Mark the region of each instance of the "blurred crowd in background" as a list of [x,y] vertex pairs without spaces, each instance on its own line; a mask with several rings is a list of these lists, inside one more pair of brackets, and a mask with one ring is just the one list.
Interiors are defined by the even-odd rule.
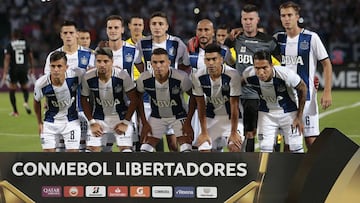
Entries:
[[[266,1],[258,0],[229,0],[225,1],[209,0],[137,0],[65,0],[1,0],[0,9],[0,45],[2,49],[9,42],[11,30],[21,29],[33,48],[35,60],[35,67],[43,67],[47,53],[61,46],[61,41],[59,37],[59,28],[64,19],[74,20],[80,28],[89,29],[91,33],[92,43],[91,47],[95,48],[99,40],[106,40],[105,20],[107,16],[114,14],[121,15],[127,21],[131,16],[136,15],[144,17],[146,25],[151,14],[155,11],[163,11],[167,13],[170,26],[169,33],[181,37],[185,43],[195,34],[196,24],[200,19],[208,18],[214,22],[215,27],[225,23],[229,28],[240,27],[240,12],[243,5],[247,3],[252,3],[259,6],[261,19],[260,26],[265,28],[268,33],[273,33],[282,29],[279,17],[279,5],[285,1],[277,0]],[[301,15],[304,19],[304,26],[318,33],[328,49],[331,44],[341,43],[352,44],[360,42],[360,3],[356,0],[321,0],[315,1],[295,0],[302,8]],[[145,27],[145,35],[149,33],[148,26]],[[126,28],[125,37],[130,36]],[[0,60],[3,54],[1,50]],[[343,58],[347,57],[345,52]],[[329,50],[331,55],[333,50]]]

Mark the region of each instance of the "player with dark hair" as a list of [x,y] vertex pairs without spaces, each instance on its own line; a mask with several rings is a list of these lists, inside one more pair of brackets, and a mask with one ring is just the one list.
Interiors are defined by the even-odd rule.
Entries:
[[241,114],[239,108],[239,97],[241,92],[240,77],[238,71],[228,66],[223,63],[224,60],[221,54],[221,47],[216,43],[205,46],[205,55],[204,57],[206,68],[198,70],[192,74],[193,92],[196,100],[201,128],[201,132],[197,139],[198,150],[201,151],[222,150],[223,147],[228,146],[229,151],[236,152],[241,151],[242,141],[241,132],[243,128],[241,120]]
[[12,34],[12,38],[10,43],[6,47],[4,50],[5,57],[4,58],[4,67],[3,74],[0,87],[5,83],[8,73],[9,75],[10,83],[9,87],[9,91],[10,99],[13,110],[10,115],[15,117],[20,116],[16,105],[16,100],[15,91],[19,82],[24,98],[24,106],[27,113],[31,115],[31,110],[28,103],[29,96],[28,85],[28,74],[34,74],[33,59],[33,55],[32,50],[28,42],[23,38],[21,30],[15,30]]
[[321,105],[324,110],[331,106],[332,102],[331,90],[332,86],[332,65],[327,52],[320,38],[316,33],[303,28],[299,27],[300,11],[300,5],[290,1],[280,5],[280,19],[285,30],[285,32],[279,32],[274,35],[280,45],[282,58],[281,63],[282,64],[299,74],[301,78],[305,81],[307,88],[307,94],[303,117],[303,121],[305,125],[304,135],[307,148],[309,148],[319,134],[319,114],[317,102],[317,96],[315,76],[318,60],[323,67],[325,84],[323,94],[321,98]]
[[[50,56],[50,73],[45,74],[36,81],[34,89],[34,108],[38,122],[38,126],[42,147],[45,152],[55,152],[57,146],[59,145],[60,139],[63,139],[66,151],[71,152],[78,152],[80,143],[81,132],[80,123],[76,107],[77,100],[76,100],[78,88],[80,84],[83,73],[80,69],[68,69],[66,53],[61,51],[53,51]],[[47,101],[47,109],[45,113],[44,121],[42,120],[41,103],[41,99],[45,97]]]
[[89,30],[85,29],[78,29],[78,43],[79,45],[84,47],[86,48],[90,48],[91,42],[91,34]]
[[[241,12],[241,20],[243,31],[240,35],[235,38],[234,45],[236,52],[236,68],[242,76],[242,72],[249,66],[253,65],[253,54],[257,51],[261,50],[265,50],[270,51],[272,55],[279,59],[280,57],[280,51],[275,39],[271,36],[258,31],[258,24],[260,20],[258,9],[255,5],[249,4],[245,4]],[[257,116],[259,104],[259,97],[256,91],[250,86],[244,85],[242,88],[242,92],[240,97],[243,109],[244,128],[246,140],[245,143],[245,151],[249,152],[253,152],[255,150],[254,147],[255,139],[257,128]]]
[[193,133],[191,125],[191,114],[188,114],[185,105],[184,93],[186,92],[191,96],[189,109],[194,109],[194,100],[192,99],[191,92],[192,83],[188,76],[185,72],[175,69],[170,68],[170,60],[168,56],[168,52],[164,49],[160,48],[156,48],[153,52],[151,58],[152,71],[146,71],[142,73],[137,81],[137,89],[141,94],[147,92],[150,98],[151,108],[150,117],[147,119],[143,110],[143,105],[140,103],[140,117],[143,124],[141,135],[142,140],[141,151],[146,152],[155,152],[155,147],[169,128],[172,128],[176,137],[180,152],[189,152],[192,148],[191,141],[192,143]]
[[[91,134],[88,138],[87,145],[87,151],[100,152],[103,146],[107,144],[109,138],[114,136],[120,152],[132,152],[133,141],[132,143],[133,129],[131,119],[132,116],[137,104],[137,97],[134,83],[127,71],[113,66],[113,54],[111,49],[107,47],[102,48],[98,48],[95,50],[96,62],[96,68],[90,70],[86,72],[82,80],[81,99],[81,103],[90,126]],[[90,95],[93,95],[94,102],[94,106],[91,108],[89,100]]]
[[[144,38],[139,41],[136,45],[136,47],[139,51],[139,55],[135,61],[136,66],[141,73],[145,70],[152,70],[151,61],[151,57],[153,49],[160,48],[165,49],[168,53],[171,68],[179,69],[188,73],[191,71],[189,57],[186,46],[182,40],[178,37],[171,35],[167,33],[169,27],[167,15],[162,12],[155,12],[151,15],[149,23],[151,35]],[[177,151],[176,140],[173,134],[173,130],[169,129],[167,138],[170,151]],[[149,115],[151,111],[150,106],[150,102],[148,96],[144,93],[145,110],[145,114]],[[156,150],[160,151],[162,146],[160,144]],[[145,64],[141,61],[143,56]]]
[[216,42],[222,45],[224,45],[226,39],[227,39],[230,32],[230,29],[224,24],[220,25],[219,25],[216,30],[215,36],[216,40]]
[[274,139],[280,132],[290,144],[290,151],[296,153],[304,152],[303,145],[303,139],[302,134],[304,129],[304,125],[302,121],[302,116],[304,108],[307,88],[303,80],[294,72],[288,68],[279,66],[273,66],[270,52],[264,50],[256,52],[253,56],[254,66],[250,66],[243,71],[243,82],[253,86],[254,90],[256,90],[260,98],[258,117],[258,138],[261,152],[273,152],[274,148]]
[[[95,58],[92,50],[78,45],[78,35],[77,24],[73,21],[66,20],[61,24],[60,37],[63,43],[63,46],[55,50],[56,51],[62,51],[66,53],[67,60],[67,64],[69,69],[78,69],[85,73],[87,69],[94,67],[94,60]],[[78,107],[80,123],[81,123],[82,134],[81,138],[80,151],[85,151],[86,142],[86,138],[88,135],[87,120],[83,112],[81,107],[79,98],[81,97],[79,92],[77,107]],[[45,66],[44,71],[45,74],[50,72],[50,55],[55,51],[53,51],[47,57]],[[60,142],[60,146],[58,146],[58,151],[62,151],[64,146],[61,140]]]

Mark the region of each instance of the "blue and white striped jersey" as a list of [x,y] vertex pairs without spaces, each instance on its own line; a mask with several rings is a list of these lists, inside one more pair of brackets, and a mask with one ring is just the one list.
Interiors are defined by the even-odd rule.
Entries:
[[314,91],[316,91],[314,85],[314,78],[317,66],[317,62],[329,58],[326,50],[318,35],[314,32],[308,31],[310,30],[303,29],[300,34],[293,38],[288,37],[285,32],[280,32],[275,34],[274,36],[277,40],[280,47],[282,58],[281,64],[292,69],[294,71],[303,79],[308,89],[307,100],[315,99],[317,98],[311,98],[311,96],[315,96]]
[[50,78],[50,74],[46,74],[40,77],[36,82],[34,88],[34,99],[40,102],[42,98],[46,97],[48,109],[45,114],[44,121],[50,122],[59,121],[70,121],[78,119],[78,112],[76,108],[76,99],[78,88],[80,84],[82,75],[82,71],[75,71],[69,68],[66,72],[66,76],[65,81],[60,87],[52,85]]
[[[189,52],[190,66],[194,69],[199,69],[206,68],[204,60],[205,56],[205,50],[199,47],[194,51],[196,52]],[[227,64],[231,64],[232,59],[230,58],[232,57],[230,52],[229,48],[223,45],[221,45],[222,50],[221,53],[222,57],[224,58],[224,62]]]
[[113,66],[118,67],[119,67],[122,69],[126,70],[132,79],[134,78],[134,69],[133,71],[134,65],[134,61],[138,56],[139,53],[135,46],[130,44],[130,43],[123,41],[123,45],[120,49],[115,51],[113,49]]
[[187,115],[187,111],[186,104],[184,100],[184,92],[191,90],[192,85],[191,81],[186,73],[182,71],[174,69],[170,69],[169,77],[167,81],[161,84],[155,78],[151,71],[146,71],[141,74],[137,81],[137,90],[142,93],[146,92],[150,96],[151,112],[151,116],[157,118],[167,118],[176,117],[177,119],[181,118],[185,118]]
[[207,68],[203,69],[200,69],[192,74],[193,92],[194,96],[205,96],[206,106],[206,116],[213,119],[217,115],[227,115],[230,117],[231,114],[230,109],[230,97],[239,97],[241,93],[240,75],[237,70],[230,67],[226,65],[222,65],[222,75],[217,79],[213,81],[208,73]]
[[[69,69],[78,68],[83,69],[85,73],[89,66],[90,67],[94,67],[95,61],[95,57],[93,52],[91,49],[85,48],[81,46],[78,46],[78,51],[73,53],[74,54],[66,54],[67,60],[67,64]],[[61,47],[49,53],[46,60],[44,71],[45,74],[50,72],[50,56],[53,52],[58,51],[63,51],[63,47]]]
[[298,107],[298,102],[297,95],[295,87],[299,85],[302,79],[294,72],[288,68],[280,66],[274,66],[273,73],[273,77],[270,81],[266,82],[260,81],[256,75],[255,70],[253,66],[250,66],[244,70],[243,75],[245,81],[249,84],[258,92],[260,99],[259,111],[265,112],[269,112],[271,110],[282,110],[286,113],[287,112],[297,111]]
[[120,120],[124,119],[127,112],[128,107],[128,103],[126,100],[125,93],[135,88],[135,84],[126,71],[113,67],[112,70],[112,74],[111,78],[105,83],[100,81],[97,73],[97,69],[92,69],[87,72],[84,76],[82,82],[81,96],[90,96],[90,92],[94,97],[94,101],[93,116],[95,119],[104,120],[108,116],[118,116]]
[[187,66],[190,65],[189,56],[187,50],[187,48],[183,41],[178,37],[170,35],[168,35],[166,40],[165,41],[161,43],[157,43],[153,42],[152,37],[153,36],[148,36],[142,39],[136,44],[136,48],[139,50],[139,55],[135,60],[135,64],[138,64],[142,62],[142,57],[144,57],[145,63],[145,70],[152,70],[151,63],[151,55],[153,50],[157,48],[162,48],[166,50],[167,50],[169,58],[171,62],[171,67],[177,69],[179,64],[183,64]]

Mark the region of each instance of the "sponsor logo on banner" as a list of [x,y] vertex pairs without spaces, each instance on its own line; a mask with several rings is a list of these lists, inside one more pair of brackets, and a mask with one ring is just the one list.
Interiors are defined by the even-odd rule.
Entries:
[[128,197],[128,187],[126,186],[108,186],[108,197]]
[[130,196],[133,197],[138,197],[149,198],[150,196],[150,187],[148,186],[130,186]]
[[64,197],[83,197],[84,195],[84,190],[83,186],[64,186]]
[[217,187],[198,187],[196,188],[197,198],[217,198]]
[[176,198],[194,198],[195,196],[195,189],[194,187],[186,186],[177,186],[179,187],[175,187],[174,192],[175,199]]
[[85,196],[88,197],[106,197],[106,187],[104,186],[86,186],[85,189]]
[[42,197],[62,197],[62,187],[60,186],[42,186]]
[[155,198],[172,198],[173,196],[173,188],[170,186],[153,186],[152,189],[152,197]]

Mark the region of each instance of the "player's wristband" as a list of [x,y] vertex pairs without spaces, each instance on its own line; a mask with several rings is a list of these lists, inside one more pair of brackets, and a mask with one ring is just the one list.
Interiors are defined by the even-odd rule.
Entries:
[[91,119],[90,121],[89,119],[89,124],[92,125],[96,123],[96,120],[95,119]]
[[120,123],[122,123],[126,125],[130,125],[131,124],[130,121],[129,121],[125,119],[123,120],[121,120]]

